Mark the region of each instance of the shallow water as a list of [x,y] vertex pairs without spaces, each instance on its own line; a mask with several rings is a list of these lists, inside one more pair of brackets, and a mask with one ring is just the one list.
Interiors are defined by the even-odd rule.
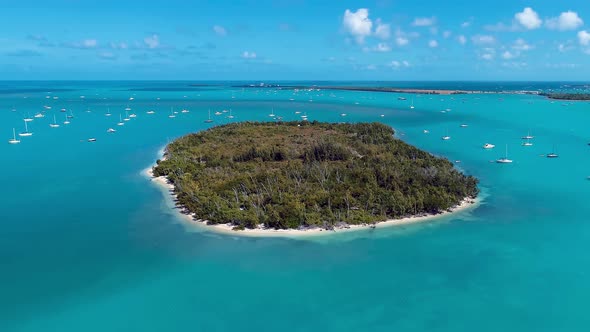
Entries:
[[[590,297],[589,219],[590,165],[589,103],[553,103],[541,97],[528,95],[497,95],[413,96],[415,109],[410,111],[411,95],[401,102],[393,94],[339,91],[301,92],[215,87],[188,88],[184,82],[3,82],[0,86],[0,133],[11,139],[12,129],[24,130],[23,113],[33,115],[49,105],[46,117],[29,123],[33,137],[23,137],[21,145],[0,144],[3,192],[0,214],[0,331],[182,331],[186,330],[293,331],[587,331],[590,323],[585,304]],[[398,137],[438,155],[461,161],[457,166],[480,179],[484,197],[482,205],[473,211],[416,225],[355,232],[305,240],[249,238],[219,235],[184,225],[167,206],[160,190],[139,173],[154,162],[159,149],[175,137],[212,126],[204,123],[208,113],[231,108],[236,121],[268,120],[272,108],[287,121],[299,119],[295,111],[306,112],[311,121],[381,121],[396,128]],[[54,129],[48,126],[54,115],[63,123],[63,106],[75,114],[71,124]],[[121,127],[115,125],[128,104],[138,116]],[[506,144],[513,165],[501,165],[489,162],[503,156]],[[533,147],[522,147],[520,138],[530,131],[535,138]],[[185,107],[191,112],[169,120],[171,106],[178,111]],[[555,160],[539,156],[554,150],[561,155]],[[488,141],[497,147],[489,152],[480,147]],[[230,120],[212,115],[218,125]],[[474,89],[499,85],[480,83]],[[447,142],[439,138],[447,133],[453,138]],[[158,112],[152,116],[145,113],[151,107]],[[113,134],[105,133],[109,126],[118,130]],[[92,136],[98,139],[94,144],[85,141]],[[108,106],[113,116],[104,116]]]

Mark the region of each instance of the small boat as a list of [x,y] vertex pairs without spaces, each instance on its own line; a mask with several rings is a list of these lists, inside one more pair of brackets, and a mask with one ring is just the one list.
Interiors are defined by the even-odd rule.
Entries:
[[469,126],[466,124],[461,124],[460,127],[462,128],[466,128]]
[[401,101],[404,101],[408,99],[404,97],[403,97],[398,97],[397,99]]
[[124,126],[125,123],[122,121],[121,113],[119,117],[120,119],[120,121],[116,124],[119,126]]
[[553,152],[548,154],[545,156],[548,158],[558,158],[559,156],[559,155]]
[[414,109],[415,107],[414,108],[413,97],[412,99],[410,109]]
[[64,108],[63,108],[59,111],[61,112],[65,112],[68,111]]
[[489,143],[485,143],[487,144],[484,144],[483,149],[491,149],[495,148],[495,145]]
[[187,109],[183,109],[182,108],[181,113],[189,113],[189,110]]
[[25,117],[24,120],[26,122],[30,122],[34,121],[34,118],[32,118],[29,116]]
[[509,159],[508,160],[507,148],[507,144],[506,146],[506,150],[505,157],[497,159],[496,162],[496,163],[505,164],[512,163],[513,161]]
[[134,113],[133,113],[129,115],[129,118],[135,118],[138,116]]
[[91,142],[96,142],[96,138],[90,138],[86,141]]
[[274,111],[274,107],[269,115],[271,117],[275,117]]
[[216,116],[223,115],[221,114],[223,113],[218,111],[214,113]]
[[128,105],[125,109],[125,111],[131,111],[131,109]]
[[529,141],[531,140],[527,139],[526,141],[522,143],[522,146],[533,146],[533,143]]
[[16,139],[16,135],[15,128],[13,128],[13,138],[8,141],[9,144],[18,144],[22,141]]
[[34,115],[34,118],[44,118],[44,114],[42,113],[38,113]]
[[521,139],[525,140],[529,140],[534,139],[534,138],[535,137],[530,135],[530,131],[529,131],[526,136],[521,137]]
[[229,115],[226,117],[229,119],[233,119],[234,117],[232,114],[231,108],[229,111]]
[[25,122],[25,131],[20,133],[19,132],[19,136],[24,137],[29,137],[33,135],[33,133],[28,131],[28,128],[26,120]]
[[66,120],[62,123],[65,125],[71,124],[70,123],[69,118],[66,114]]
[[173,112],[173,108],[171,108],[171,114],[167,117],[170,118],[175,118],[176,116],[174,110]]
[[341,113],[340,115],[341,117],[345,117],[348,115],[345,113]]
[[209,108],[208,113],[208,119],[203,122],[208,123],[212,123],[213,121],[211,118],[211,113]]
[[448,129],[446,135],[441,137],[441,139],[447,141],[445,140],[450,140],[451,138],[448,134]]
[[115,129],[111,128],[110,127],[107,131],[107,133],[114,133],[117,131]]
[[384,117],[386,115],[382,114],[381,113],[380,117]]
[[126,117],[122,119],[124,120],[122,121],[128,122],[126,121],[130,121],[130,119],[127,110],[126,112]]
[[429,134],[430,133],[429,130],[425,130],[427,129],[423,130],[424,135],[425,134]]
[[[301,112],[299,111],[295,111],[295,114],[301,114]],[[589,144],[590,144],[590,143],[589,142]]]
[[112,115],[110,111],[110,108],[108,108],[106,114],[105,112],[105,116],[111,116]]
[[145,113],[150,114],[155,114],[155,111],[153,110],[149,110]]
[[54,122],[48,125],[52,128],[57,128],[61,126],[56,122],[56,118],[54,114]]

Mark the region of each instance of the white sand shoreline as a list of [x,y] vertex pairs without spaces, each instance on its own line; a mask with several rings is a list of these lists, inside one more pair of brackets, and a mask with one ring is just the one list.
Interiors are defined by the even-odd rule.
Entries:
[[[431,221],[476,208],[480,202],[479,198],[472,199],[467,197],[457,206],[447,211],[435,215],[429,214],[421,216],[415,216],[389,220],[379,222],[374,225],[369,224],[361,225],[350,225],[329,230],[321,228],[279,230],[262,228],[239,230],[233,230],[233,226],[226,224],[208,225],[205,220],[194,219],[194,215],[183,213],[181,208],[176,206],[175,213],[184,221],[192,225],[196,225],[205,230],[217,233],[238,236],[261,237],[300,237],[330,235],[370,229],[375,229],[413,224],[427,221]],[[153,172],[153,166],[148,167],[141,174],[147,177],[161,189],[171,195],[172,203],[176,205],[177,196],[174,192],[174,187],[165,176],[154,177]],[[160,151],[161,159],[165,160],[163,148]]]

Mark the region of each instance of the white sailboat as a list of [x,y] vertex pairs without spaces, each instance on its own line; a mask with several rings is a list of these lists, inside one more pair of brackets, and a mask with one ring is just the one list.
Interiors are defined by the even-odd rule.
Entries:
[[62,123],[65,125],[71,124],[70,123],[69,118],[67,114],[66,113],[66,118],[64,122]]
[[208,119],[203,122],[208,123],[212,123],[213,121],[211,118],[211,112],[209,108],[208,113]]
[[522,145],[523,146],[533,146],[533,143],[529,141],[531,140],[529,139],[525,139],[527,140],[523,142]]
[[19,136],[24,137],[28,137],[33,135],[33,133],[28,131],[28,128],[27,121],[23,122],[25,123],[25,131],[20,133],[19,132]]
[[13,138],[8,141],[10,145],[11,144],[18,144],[22,141],[16,139],[16,135],[15,128],[13,128]]
[[171,114],[167,117],[171,118],[175,118],[176,116],[173,110],[173,108],[171,108]]
[[232,115],[232,111],[230,108],[229,113],[230,114],[226,117],[229,119],[233,119],[235,117]]
[[223,113],[218,111],[214,113],[216,116],[223,115],[221,114]]
[[270,114],[268,115],[271,117],[275,117],[274,110],[274,108],[272,108],[272,110]]
[[155,114],[155,111],[153,110],[149,110],[145,113],[152,115],[150,114]]
[[496,163],[506,164],[514,162],[510,159],[508,159],[507,146],[506,144],[506,149],[505,156],[496,160]]
[[55,115],[54,114],[54,119],[53,123],[52,123],[48,125],[52,128],[57,128],[61,126],[57,123]]
[[31,122],[35,119],[30,117],[30,116],[28,116],[24,118],[24,121],[27,122]]
[[414,105],[414,100],[412,97],[410,109],[414,109],[415,108]]
[[124,126],[125,123],[122,121],[122,117],[120,113],[119,118],[119,122],[116,124],[119,126]]
[[452,137],[448,135],[448,131],[447,129],[446,135],[441,137],[441,139],[447,141],[445,140],[450,140],[451,138]]
[[555,151],[555,146],[553,146],[553,148],[552,152],[546,155],[547,158],[558,158],[559,156]]
[[130,121],[130,119],[127,110],[126,112],[126,117],[122,119],[124,120],[122,121],[128,122],[126,121]]
[[495,145],[490,143],[486,143],[483,145],[483,149],[491,149],[495,148]]
[[535,139],[533,138],[535,137],[530,135],[530,130],[529,130],[526,136],[520,137],[524,140],[528,140]]
[[110,111],[110,108],[108,108],[106,113],[105,116],[111,116],[112,115]]
[[110,127],[107,131],[107,133],[114,133],[117,131],[115,129],[111,128]]

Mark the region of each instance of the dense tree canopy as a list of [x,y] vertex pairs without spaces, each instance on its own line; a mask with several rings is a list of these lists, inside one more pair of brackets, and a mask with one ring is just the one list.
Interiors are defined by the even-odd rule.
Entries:
[[261,123],[245,122],[225,125],[182,137],[167,146],[166,160],[159,160],[154,168],[154,176],[166,176],[174,185],[180,206],[198,218],[213,224],[230,223],[239,228],[255,228],[261,226],[278,229],[313,227],[331,228],[338,224],[363,224],[427,213],[438,213],[457,205],[466,197],[474,197],[478,194],[477,180],[456,170],[451,162],[415,148],[393,137],[393,129],[380,123],[336,124],[312,122]]
[[586,101],[590,100],[590,94],[588,93],[544,93],[540,95],[542,95],[547,97],[551,99],[566,100],[571,100]]

